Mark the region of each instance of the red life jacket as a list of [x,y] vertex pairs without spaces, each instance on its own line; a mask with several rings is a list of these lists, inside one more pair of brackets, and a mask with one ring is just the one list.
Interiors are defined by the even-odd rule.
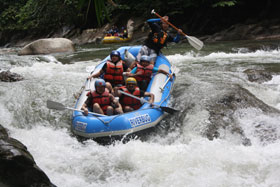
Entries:
[[140,64],[139,62],[137,65],[136,75],[138,76],[135,77],[137,81],[141,81],[145,80],[149,81],[151,80],[152,72],[154,66],[153,64],[149,64],[149,65],[145,67],[141,65]]
[[[125,106],[129,106],[131,107],[135,110],[139,109],[141,107],[141,103],[140,101],[129,96],[127,96],[123,94],[120,100],[120,103],[124,109]],[[136,87],[133,93],[131,94],[140,98],[140,91],[139,87]],[[130,94],[132,93],[128,91],[128,89],[124,86],[120,87],[120,89],[121,89],[125,92]]]
[[87,94],[87,96],[91,94],[92,98],[92,106],[94,103],[98,103],[102,109],[105,114],[106,114],[106,109],[107,111],[108,105],[109,107],[111,103],[109,95],[109,92],[105,90],[102,94],[97,93],[96,91],[90,92]]
[[110,82],[112,85],[113,86],[119,84],[123,84],[123,63],[125,63],[121,60],[114,64],[113,62],[109,61],[107,61],[107,66],[106,71],[104,77],[104,78],[106,82]]

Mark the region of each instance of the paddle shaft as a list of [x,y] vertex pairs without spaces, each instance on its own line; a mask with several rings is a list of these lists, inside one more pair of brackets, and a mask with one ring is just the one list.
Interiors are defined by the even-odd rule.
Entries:
[[[63,110],[67,109],[81,112],[85,112],[82,110],[81,110],[65,106],[61,103],[49,100],[47,100],[47,108],[51,109],[62,110]],[[107,116],[105,115],[92,112],[87,112],[89,113],[96,116]]]
[[[83,113],[85,111],[77,109],[69,107],[65,107],[65,109],[67,109],[81,112]],[[92,112],[88,112],[88,114],[91,114],[97,116],[101,116],[99,117],[103,116],[107,116],[105,115]]]
[[[153,12],[154,14],[160,18],[165,22],[176,30],[179,31],[179,29],[171,23],[163,18],[163,17],[158,14],[159,13]],[[188,35],[186,34],[182,31],[181,33],[186,36]]]
[[[160,108],[164,111],[168,113],[172,114],[176,112],[178,112],[178,110],[168,107],[164,107],[164,106],[157,105],[153,103],[152,105],[153,105]],[[136,99],[146,103],[149,103],[147,100],[139,98],[139,97],[133,95],[120,90],[118,91],[123,94]]]
[[[169,75],[168,79],[167,79],[162,87],[160,87],[161,91],[163,91],[165,87],[171,78]],[[172,71],[171,73],[172,77],[174,74],[175,73],[171,70]]]
[[[204,45],[202,41],[201,41],[195,37],[193,36],[189,36],[184,33],[185,32],[180,31],[181,34],[185,36],[190,44],[191,45],[198,50],[201,50]],[[173,27],[175,30],[179,31],[179,29],[168,21],[166,20],[153,10],[152,9],[152,14],[154,14],[160,18],[161,18],[161,20]]]
[[[148,103],[150,102],[146,100],[133,95],[120,90],[118,91],[123,94],[131,97],[146,103]],[[162,106],[153,103],[154,106],[160,107]]]

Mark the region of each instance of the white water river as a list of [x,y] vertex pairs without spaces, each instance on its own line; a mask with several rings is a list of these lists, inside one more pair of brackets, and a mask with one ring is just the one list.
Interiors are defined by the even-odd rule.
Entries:
[[[10,135],[25,144],[39,166],[48,176],[52,182],[59,187],[166,187],[280,187],[280,116],[264,114],[256,108],[238,109],[235,113],[235,119],[243,129],[246,135],[251,140],[252,146],[244,146],[231,132],[223,131],[223,138],[209,140],[201,133],[209,123],[209,113],[204,105],[232,85],[238,84],[250,92],[269,106],[280,109],[280,75],[274,74],[272,80],[263,83],[249,82],[243,71],[247,69],[275,69],[280,63],[280,49],[265,47],[255,50],[235,44],[214,44],[199,52],[189,48],[185,48],[186,44],[182,44],[165,50],[167,57],[180,71],[177,75],[176,85],[173,91],[178,97],[171,99],[171,106],[179,109],[184,113],[177,116],[170,116],[159,125],[170,126],[171,131],[166,133],[152,133],[145,142],[137,139],[131,140],[127,143],[117,142],[113,145],[103,146],[92,140],[81,142],[71,133],[71,111],[59,111],[49,110],[46,106],[46,100],[49,99],[60,102],[68,106],[74,106],[75,101],[73,94],[79,91],[90,71],[101,59],[113,49],[118,48],[113,46],[100,48],[100,46],[80,47],[76,53],[59,55],[18,56],[13,53],[0,55],[1,69],[8,69],[25,77],[23,81],[11,83],[0,82],[0,123],[10,131]],[[255,130],[255,126],[261,122],[273,127],[275,139],[261,141]],[[183,110],[191,106],[191,110]]]

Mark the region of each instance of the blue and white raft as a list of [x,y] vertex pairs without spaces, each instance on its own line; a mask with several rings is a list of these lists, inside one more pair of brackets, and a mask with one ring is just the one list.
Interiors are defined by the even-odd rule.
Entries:
[[[152,107],[149,103],[144,103],[140,109],[130,112],[111,116],[95,114],[90,114],[86,116],[80,111],[79,111],[87,98],[86,94],[91,90],[95,90],[94,85],[95,80],[91,80],[86,81],[84,88],[81,94],[76,103],[75,107],[76,111],[73,112],[72,121],[72,130],[74,134],[82,137],[89,138],[95,138],[119,136],[124,136],[144,130],[155,126],[164,118],[167,113],[163,111],[164,108],[168,108],[167,106],[170,99],[170,95],[175,79],[174,75],[172,80],[167,75],[160,73],[156,73],[152,78],[150,82],[146,91],[153,93],[155,96],[154,102],[156,105]],[[142,46],[128,46],[124,47],[120,47],[117,51],[119,51],[123,60],[129,63],[129,56],[135,58],[139,51]],[[161,54],[157,58],[155,66],[168,72],[173,73],[171,70],[171,65],[167,58]],[[101,63],[97,65],[92,73],[99,71],[110,57],[108,55]]]

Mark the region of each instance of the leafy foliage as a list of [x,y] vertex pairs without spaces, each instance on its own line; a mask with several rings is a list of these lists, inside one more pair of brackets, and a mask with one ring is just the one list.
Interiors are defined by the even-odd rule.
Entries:
[[[215,7],[234,6],[238,0],[220,1],[222,0],[177,0],[173,1],[167,0],[144,0],[140,1],[136,0],[89,0],[8,0],[0,0],[0,30],[37,30],[41,31],[53,29],[66,25],[74,25],[78,27],[84,27],[82,26],[91,27],[100,26],[111,20],[110,18],[122,13],[137,16],[150,15],[150,11],[155,8],[160,13],[164,14],[168,12],[169,15],[183,15],[186,8],[193,7],[198,7],[202,6]],[[171,12],[170,7],[176,7]]]
[[[122,16],[121,18],[127,19],[128,15],[136,17],[149,18],[151,17],[151,10],[154,9],[161,15],[168,15],[188,22],[194,28],[201,27],[200,23],[210,16],[212,15],[215,20],[215,15],[220,18],[223,11],[239,5],[245,5],[249,6],[257,4],[252,0],[176,0],[172,1],[168,0],[114,0],[0,0],[0,31],[6,31],[13,30],[20,31],[49,32],[67,25],[82,28],[93,28],[99,26],[101,26],[117,16]],[[269,1],[262,1],[263,7],[269,6]]]
[[110,21],[109,14],[107,8],[106,8],[104,0],[80,0],[79,3],[79,7],[80,11],[87,3],[87,7],[85,15],[84,13],[85,21],[86,23],[89,15],[89,11],[93,9],[92,7],[94,7],[95,13],[96,13],[96,17],[98,25],[99,26],[100,26],[104,23],[105,17]]
[[68,1],[60,0],[22,0],[20,1],[13,1],[5,4],[6,8],[1,12],[0,17],[0,29],[2,30],[6,29],[17,30],[43,30],[53,28],[57,28],[67,24],[73,24],[77,18],[78,12],[75,6],[74,0],[69,4],[69,0]]
[[238,2],[235,0],[231,0],[229,1],[220,1],[212,5],[214,7],[221,7],[230,6],[228,7],[233,6]]

